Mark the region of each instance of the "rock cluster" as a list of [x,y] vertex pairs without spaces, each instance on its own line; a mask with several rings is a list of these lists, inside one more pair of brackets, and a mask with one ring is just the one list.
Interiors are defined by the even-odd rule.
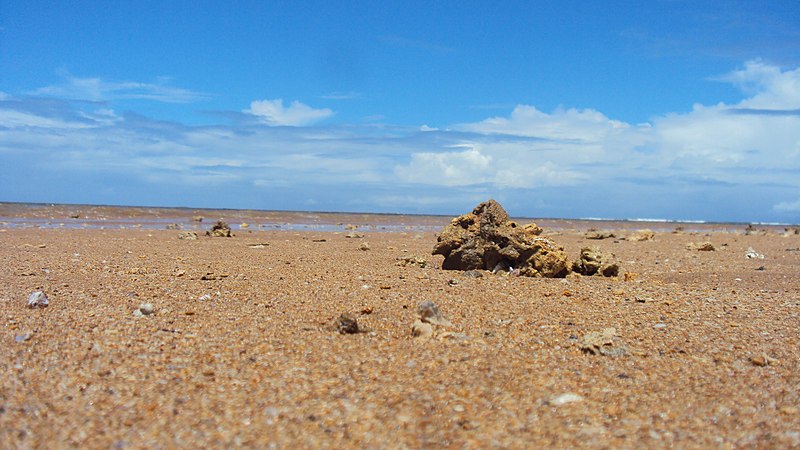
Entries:
[[636,242],[653,241],[655,238],[655,234],[652,230],[648,229],[642,229],[634,232],[626,237],[626,240]]
[[694,242],[687,244],[687,249],[694,251],[716,251],[716,248],[713,243],[705,241],[707,242],[696,243]]
[[183,231],[178,234],[178,238],[182,240],[197,240],[198,236],[196,232],[192,231]]
[[600,231],[593,228],[586,231],[584,236],[586,239],[599,240],[607,239],[616,237],[614,233],[609,231]]
[[596,247],[587,247],[582,249],[579,260],[574,263],[573,270],[583,275],[590,276],[598,274],[608,277],[618,276],[619,268],[618,264],[611,262],[606,254],[602,253],[600,249]]
[[213,225],[210,230],[206,232],[206,235],[213,237],[231,237],[231,230],[230,226],[226,223],[224,221],[220,220]]
[[452,270],[470,270],[481,269],[493,271],[502,270],[515,270],[521,275],[540,277],[565,277],[571,270],[572,264],[562,247],[547,239],[539,236],[543,230],[535,224],[522,226],[511,220],[501,205],[492,199],[478,205],[472,212],[453,219],[439,236],[433,250],[434,255],[443,255],[445,259],[442,268]]

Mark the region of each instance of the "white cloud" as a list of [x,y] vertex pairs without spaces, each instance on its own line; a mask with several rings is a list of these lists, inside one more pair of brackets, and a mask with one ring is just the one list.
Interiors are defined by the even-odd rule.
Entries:
[[329,109],[316,109],[297,101],[293,101],[287,108],[284,104],[282,99],[276,99],[272,100],[258,100],[251,102],[250,108],[243,111],[244,112],[258,117],[267,124],[274,126],[301,126],[308,125],[333,115],[333,111]]
[[124,99],[138,99],[149,100],[166,103],[188,103],[208,99],[211,95],[168,85],[169,78],[160,78],[154,83],[147,83],[131,81],[109,81],[98,77],[90,78],[83,78],[65,75],[63,84],[47,86],[35,90],[29,93],[38,96],[56,97],[75,100],[104,101]]
[[744,68],[732,72],[722,77],[717,77],[718,80],[729,82],[737,86],[746,94],[752,96],[740,102],[737,106],[743,108],[766,109],[800,109],[800,68],[783,71],[778,67],[767,64],[759,60],[745,62]]
[[[189,199],[218,195],[221,202],[238,201],[282,202],[255,206],[290,208],[310,198],[318,199],[320,208],[333,209],[344,202],[355,210],[437,212],[492,196],[533,210],[518,210],[516,214],[623,216],[652,216],[725,220],[800,221],[800,176],[800,113],[791,97],[800,78],[800,70],[784,70],[752,61],[724,78],[749,92],[738,102],[694,106],[689,112],[655,117],[647,124],[631,125],[591,109],[557,109],[548,113],[529,105],[518,105],[505,115],[443,128],[383,125],[307,126],[334,113],[297,102],[286,104],[280,99],[254,101],[244,112],[270,125],[290,125],[294,127],[266,127],[250,121],[206,127],[152,120],[137,114],[118,116],[112,109],[96,109],[96,104],[5,95],[0,100],[0,191],[17,193],[29,181],[20,174],[35,171],[49,186],[30,185],[27,191],[62,192],[93,179],[123,183],[116,192],[150,189],[157,200],[180,191]],[[176,198],[171,204],[192,203]],[[88,188],[78,194],[93,195]]]
[[601,113],[590,109],[581,110],[573,109],[558,109],[551,114],[544,113],[533,106],[525,105],[517,105],[508,118],[502,117],[493,117],[477,123],[460,125],[457,129],[487,134],[506,134],[520,136],[536,137],[546,139],[571,139],[596,140],[629,127],[626,123],[610,119]]
[[773,209],[780,212],[795,213],[800,213],[800,199],[794,201],[790,201],[780,202],[774,205]]
[[94,126],[92,123],[67,120],[60,118],[56,118],[48,117],[33,113],[8,109],[2,109],[0,112],[0,126],[8,128],[22,128],[26,127],[56,129],[81,128],[90,128]]
[[328,100],[351,100],[362,99],[363,97],[362,93],[351,91],[346,92],[332,92],[328,94],[322,96],[321,98]]
[[749,61],[743,68],[718,79],[733,83],[750,96],[732,105],[721,103],[711,106],[695,105],[690,113],[666,115],[653,120],[654,146],[663,163],[681,174],[730,183],[775,183],[800,187],[800,149],[800,69],[783,71],[779,68],[759,61]]
[[450,152],[432,153],[424,152],[412,154],[410,165],[397,167],[396,172],[407,182],[442,185],[447,186],[460,186],[483,183],[491,181],[491,166],[492,158],[483,154],[475,147],[469,145],[457,147],[467,147],[467,150]]

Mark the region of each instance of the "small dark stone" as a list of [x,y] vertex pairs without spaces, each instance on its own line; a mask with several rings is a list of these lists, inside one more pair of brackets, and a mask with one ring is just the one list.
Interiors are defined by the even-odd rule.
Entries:
[[337,320],[337,330],[342,334],[355,334],[360,332],[358,324],[355,318],[354,318],[348,314],[341,314]]

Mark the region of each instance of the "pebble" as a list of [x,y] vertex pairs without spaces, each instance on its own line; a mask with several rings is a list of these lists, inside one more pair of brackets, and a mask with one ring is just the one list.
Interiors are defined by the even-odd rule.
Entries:
[[654,327],[652,328],[657,329],[663,329],[667,327],[667,325],[663,323],[658,323],[652,326]]
[[771,357],[764,353],[760,355],[756,356],[751,359],[752,364],[759,367],[763,367],[773,365],[777,365],[779,362],[779,360]]
[[32,333],[27,333],[19,335],[15,335],[15,342],[20,343],[25,342],[31,339],[32,335]]
[[431,324],[423,322],[418,319],[412,325],[411,333],[413,337],[418,337],[427,338],[433,336],[433,328]]
[[154,313],[154,306],[150,303],[142,303],[136,311],[134,311],[134,315],[141,316],[145,316],[150,315]]
[[483,277],[483,273],[481,271],[477,270],[470,270],[463,272],[463,276],[470,278],[479,278]]
[[370,247],[368,243],[366,242],[362,242],[359,246],[359,250],[366,251],[370,250]]
[[418,314],[421,321],[424,322],[435,325],[453,325],[448,320],[444,319],[436,304],[431,301],[426,301],[418,304]]
[[29,295],[27,302],[27,307],[31,308],[42,307],[47,307],[49,304],[49,300],[46,294],[42,291],[35,291]]
[[354,318],[348,314],[341,314],[337,320],[337,330],[342,334],[355,334],[360,332],[358,324],[355,318]]
[[616,328],[606,328],[599,332],[590,332],[585,335],[580,345],[581,350],[590,354],[616,357],[625,355],[627,353],[625,349],[614,345],[614,341],[613,339],[616,334]]
[[711,242],[707,242],[695,243],[689,243],[686,248],[690,250],[703,251],[716,251],[716,247]]

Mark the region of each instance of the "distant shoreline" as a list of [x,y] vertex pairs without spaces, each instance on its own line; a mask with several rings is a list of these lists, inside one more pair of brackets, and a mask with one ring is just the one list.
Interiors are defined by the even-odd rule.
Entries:
[[[385,231],[437,229],[447,224],[455,216],[449,215],[366,212],[306,211],[219,208],[200,208],[176,206],[140,206],[6,202],[0,202],[0,225],[13,227],[76,228],[125,228],[136,225],[140,228],[159,229],[171,224],[190,225],[196,228],[220,219],[230,222],[236,229],[241,223],[263,228],[296,230],[313,229],[320,231],[338,231],[348,225],[381,228]],[[786,223],[730,222],[644,218],[557,218],[513,217],[520,222],[535,222],[542,226],[556,230],[601,228],[606,229],[621,229],[652,228],[658,231],[670,231],[680,227],[687,231],[729,231],[742,230],[749,225],[777,231],[796,225]],[[202,222],[195,221],[199,216],[204,217]]]

